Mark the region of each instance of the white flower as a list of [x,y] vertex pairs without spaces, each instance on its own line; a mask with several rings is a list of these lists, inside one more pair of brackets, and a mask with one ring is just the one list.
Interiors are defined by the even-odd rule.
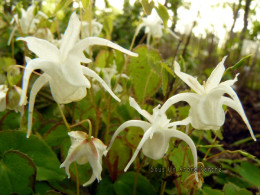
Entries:
[[[103,25],[95,20],[94,18],[91,22],[91,36],[97,37],[97,35],[98,37],[103,27]],[[87,22],[82,22],[82,26],[83,30],[82,29],[83,34],[82,36],[83,38],[88,37],[89,37],[89,23]]]
[[111,140],[108,150],[110,149],[114,141],[118,134],[126,128],[130,126],[134,126],[142,128],[144,132],[143,138],[141,140],[136,150],[131,159],[128,163],[124,171],[126,171],[132,163],[138,154],[141,148],[144,155],[152,159],[156,160],[161,159],[168,150],[169,145],[169,141],[171,137],[175,137],[180,139],[184,141],[188,144],[191,149],[193,155],[195,171],[195,177],[198,182],[197,167],[197,152],[196,147],[191,138],[183,132],[176,130],[176,125],[181,125],[182,121],[171,123],[164,112],[162,112],[159,105],[153,109],[153,115],[149,114],[146,110],[142,110],[138,104],[136,103],[134,99],[130,97],[129,99],[130,105],[138,111],[142,116],[146,118],[149,122],[138,120],[131,120],[124,123],[116,130]]
[[17,28],[19,28],[23,34],[31,34],[35,33],[37,29],[37,25],[40,21],[40,19],[41,17],[48,18],[43,12],[39,11],[38,10],[37,15],[35,15],[35,11],[36,7],[35,5],[32,5],[28,7],[26,11],[22,8],[21,9],[21,18],[19,18],[18,14],[16,14],[14,15],[12,21],[11,19],[11,24],[13,24],[15,22],[17,26],[15,27],[14,28],[9,39],[8,44],[10,44],[10,42]]
[[90,83],[86,76],[93,77],[118,101],[120,100],[100,77],[91,69],[85,66],[81,65],[81,62],[88,63],[92,61],[85,57],[83,50],[87,49],[92,45],[102,45],[114,48],[132,56],[136,56],[138,55],[125,49],[105,39],[94,37],[89,37],[82,40],[78,41],[80,30],[80,22],[75,12],[71,17],[68,26],[64,35],[59,49],[54,45],[48,41],[33,37],[19,38],[19,40],[27,41],[28,48],[38,56],[38,58],[28,61],[25,70],[23,80],[22,93],[20,103],[22,103],[26,97],[27,90],[30,76],[33,71],[40,68],[44,73],[36,80],[32,87],[30,95],[27,138],[30,135],[32,122],[32,113],[36,95],[41,88],[47,83],[49,83],[52,95],[55,101],[60,104],[64,104],[80,100],[86,96],[86,89],[91,87]]
[[6,85],[0,85],[0,112],[1,112],[5,111],[6,107],[6,96],[8,89]]
[[[143,18],[143,23],[142,23],[138,26],[137,33],[138,34],[141,29],[141,28],[145,27],[145,33],[148,35],[147,40],[147,45],[149,45],[149,43],[151,36],[154,38],[161,38],[163,35],[163,31],[164,27],[162,19],[158,16],[157,11],[156,13],[153,9],[152,14],[145,18]],[[173,32],[168,28],[165,29],[171,34],[171,35],[177,39],[179,39],[179,37]]]
[[[207,81],[202,85],[196,80],[198,79],[180,71],[180,66],[176,61],[174,66],[176,75],[182,79],[194,92],[178,94],[168,99],[162,107],[161,109],[164,113],[171,105],[181,101],[185,101],[191,106],[188,118],[185,119],[186,123],[187,124],[191,123],[192,126],[197,129],[208,130],[208,129],[217,130],[222,126],[225,120],[225,113],[222,107],[224,105],[230,107],[238,112],[247,126],[253,139],[256,140],[254,134],[246,116],[240,101],[235,91],[231,87],[237,80],[238,73],[233,80],[228,80],[224,82],[220,82],[225,71],[224,62],[226,58],[225,56],[222,60],[213,71]],[[224,94],[230,95],[228,97],[224,96]]]
[[68,178],[70,178],[70,174],[69,169],[70,164],[75,161],[80,165],[85,164],[89,162],[92,168],[93,172],[92,176],[91,177],[87,182],[82,185],[86,186],[92,183],[93,183],[96,178],[99,182],[101,180],[102,164],[102,156],[106,154],[106,146],[103,142],[96,138],[91,137],[91,140],[88,139],[88,134],[84,132],[80,131],[73,131],[68,133],[70,137],[72,143],[68,152],[68,154],[65,160],[60,166],[61,169],[61,167],[65,167],[66,174],[68,175]]

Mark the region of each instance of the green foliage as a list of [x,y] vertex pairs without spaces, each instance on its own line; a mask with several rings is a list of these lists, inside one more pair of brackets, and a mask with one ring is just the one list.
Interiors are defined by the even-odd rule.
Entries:
[[153,0],[150,1],[150,2],[147,0],[142,0],[140,1],[141,3],[143,8],[146,15],[150,15],[151,14],[153,7],[154,9],[154,4]]
[[1,194],[6,195],[15,193],[20,194],[31,194],[35,184],[36,171],[36,167],[32,160],[26,155],[23,153],[16,150],[8,150],[1,155],[0,168],[0,181],[1,185],[0,186]]
[[0,150],[0,156],[3,157],[4,153],[11,149],[17,150],[27,155],[33,161],[36,166],[37,170],[36,181],[49,180],[59,180],[65,177],[64,171],[59,168],[60,163],[56,155],[44,141],[37,137],[33,135],[27,140],[26,135],[24,132],[14,130],[16,131],[0,131],[0,143],[1,141]]
[[150,97],[156,93],[156,92],[159,88],[161,83],[160,74],[161,70],[160,61],[161,59],[159,53],[158,53],[154,50],[149,50],[146,45],[142,45],[140,46],[139,46],[133,50],[134,52],[138,53],[138,57],[136,58],[131,58],[129,63],[128,66],[131,78],[133,79],[133,87],[135,95],[138,101],[143,101],[149,97]]
[[168,11],[166,7],[159,3],[158,2],[158,7],[155,7],[156,10],[158,14],[161,18],[164,24],[164,27],[167,27],[167,23],[170,17]]

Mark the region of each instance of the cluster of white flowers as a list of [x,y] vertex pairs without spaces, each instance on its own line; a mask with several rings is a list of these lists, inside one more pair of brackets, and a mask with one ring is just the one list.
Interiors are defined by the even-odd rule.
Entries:
[[[136,150],[131,159],[126,166],[125,171],[130,167],[141,149],[144,155],[155,160],[161,159],[168,151],[170,138],[174,137],[182,140],[187,143],[192,152],[194,162],[195,178],[199,182],[197,171],[197,152],[195,144],[189,136],[181,131],[177,130],[177,126],[191,124],[195,129],[210,130],[219,130],[225,120],[225,113],[222,106],[227,105],[238,112],[247,126],[253,139],[256,140],[251,127],[244,112],[243,108],[237,95],[231,87],[237,80],[237,76],[232,80],[225,81],[220,83],[225,70],[224,63],[226,57],[224,57],[211,74],[207,81],[200,85],[197,79],[185,73],[181,72],[179,64],[176,61],[174,67],[175,74],[185,82],[194,92],[188,92],[175,95],[167,100],[162,106],[159,105],[153,109],[152,115],[141,108],[133,98],[129,98],[130,105],[148,121],[134,120],[127,121],[120,126],[115,132],[108,148],[98,139],[90,136],[84,132],[76,131],[69,132],[72,144],[68,152],[67,157],[60,167],[65,167],[66,174],[70,177],[69,168],[70,164],[75,161],[79,164],[84,164],[89,162],[93,170],[93,174],[89,181],[84,184],[84,186],[91,184],[96,178],[101,181],[102,161],[102,156],[108,152],[117,136],[121,132],[126,128],[130,126],[135,126],[143,129],[144,134]],[[123,48],[108,40],[96,37],[89,37],[88,23],[81,23],[76,13],[72,13],[71,17],[66,30],[58,47],[49,41],[34,37],[26,37],[17,39],[26,42],[29,50],[36,54],[37,58],[34,59],[26,58],[27,64],[24,72],[20,105],[23,105],[26,100],[26,96],[30,77],[33,71],[40,68],[44,73],[35,81],[30,92],[27,138],[30,136],[32,128],[32,116],[36,95],[43,86],[48,83],[50,87],[53,98],[59,104],[66,104],[74,101],[78,101],[86,96],[86,88],[90,88],[91,84],[87,77],[91,77],[100,83],[111,96],[118,101],[121,101],[113,92],[110,88],[111,77],[116,75],[117,71],[115,66],[101,70],[105,73],[104,80],[94,71],[80,63],[91,63],[90,59],[86,58],[83,52],[85,50],[88,52],[89,47],[93,45],[107,46],[120,51],[136,58],[137,54]],[[184,100],[190,105],[189,115],[185,120],[172,122],[167,116],[166,113],[170,106]],[[144,25],[149,41],[150,36],[157,38],[161,38],[163,26],[161,19],[157,16],[156,20],[149,17],[142,20],[144,21],[138,28],[138,32]],[[92,20],[92,32],[91,36],[98,36],[102,28],[102,25]],[[0,109],[3,109],[4,101],[6,90],[2,85],[0,91]],[[85,33],[82,40],[78,39],[82,25]],[[119,91],[121,86],[117,86],[116,90]],[[229,97],[224,96],[226,93]]]

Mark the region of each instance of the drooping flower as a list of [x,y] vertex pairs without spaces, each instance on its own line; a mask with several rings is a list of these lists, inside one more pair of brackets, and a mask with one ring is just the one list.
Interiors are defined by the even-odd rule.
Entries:
[[[95,20],[94,18],[91,22],[91,36],[95,37],[99,36],[100,33],[103,27],[103,25]],[[89,22],[82,22],[82,29],[83,27],[82,34],[83,32],[82,36],[83,38],[88,37],[89,37]]]
[[16,23],[16,25],[13,30],[9,39],[8,44],[10,44],[10,42],[17,28],[20,29],[23,34],[26,35],[35,33],[37,29],[37,25],[42,17],[47,18],[49,18],[42,12],[40,11],[39,10],[35,16],[35,12],[36,6],[34,5],[32,5],[28,7],[26,11],[22,8],[21,9],[21,17],[20,19],[18,14],[16,14],[14,15],[12,21],[11,19],[11,24]]
[[194,161],[195,175],[197,181],[198,181],[197,168],[197,152],[196,147],[191,138],[186,134],[176,129],[176,125],[182,125],[182,121],[169,123],[171,122],[166,116],[165,112],[162,112],[159,105],[153,109],[153,115],[149,114],[146,110],[141,109],[134,99],[130,97],[129,99],[130,105],[138,111],[142,116],[146,118],[149,122],[138,120],[130,120],[122,124],[115,132],[111,140],[108,150],[110,149],[114,141],[118,134],[126,128],[130,126],[134,126],[142,128],[144,132],[144,134],[138,146],[131,159],[128,163],[124,171],[128,171],[127,170],[133,162],[136,157],[141,149],[144,155],[152,159],[156,160],[161,159],[168,150],[170,138],[174,137],[180,139],[184,141],[188,144],[191,149]]
[[24,73],[22,89],[23,89],[20,101],[21,104],[26,97],[27,90],[30,76],[35,69],[40,69],[44,72],[34,83],[30,92],[29,107],[29,113],[27,137],[30,135],[32,122],[32,113],[36,96],[38,92],[45,84],[49,83],[52,95],[55,101],[60,104],[64,104],[80,100],[86,96],[86,89],[91,87],[90,83],[86,76],[94,78],[118,101],[120,100],[112,91],[104,81],[91,69],[85,66],[81,65],[81,62],[88,63],[92,61],[85,57],[83,50],[87,49],[92,45],[101,45],[110,47],[118,50],[132,56],[136,56],[138,55],[125,49],[105,39],[94,37],[89,37],[78,41],[79,37],[80,29],[81,24],[76,14],[74,12],[71,17],[67,28],[62,39],[61,44],[59,49],[54,45],[48,41],[33,37],[19,38],[19,40],[27,41],[28,48],[39,57],[28,61]]
[[[225,71],[224,62],[226,58],[225,56],[222,60],[213,71],[206,82],[203,82],[203,86],[196,80],[198,79],[180,71],[180,66],[176,61],[174,67],[176,75],[182,79],[194,92],[177,94],[167,100],[161,109],[164,112],[172,105],[178,102],[183,101],[187,102],[190,106],[189,116],[185,119],[185,123],[188,124],[190,123],[195,129],[209,130],[210,129],[215,130],[219,130],[223,124],[225,120],[225,113],[222,106],[225,105],[233,109],[238,112],[247,126],[253,139],[256,141],[253,131],[245,114],[244,110],[238,97],[235,91],[231,87],[237,80],[238,73],[233,80],[229,80],[222,82],[220,82]],[[224,96],[226,93],[229,97]]]
[[68,178],[70,178],[70,174],[69,169],[70,165],[72,162],[76,162],[81,165],[89,162],[92,168],[93,172],[92,176],[91,177],[87,182],[82,185],[86,186],[94,182],[95,178],[99,181],[101,180],[102,164],[102,156],[106,154],[106,150],[107,146],[100,140],[96,138],[93,137],[92,136],[90,140],[87,133],[80,131],[73,131],[68,133],[70,137],[71,141],[71,145],[69,149],[68,154],[65,160],[60,166],[60,168],[65,167],[66,174],[68,175]]
[[147,45],[149,45],[150,39],[151,37],[156,38],[161,38],[163,35],[163,29],[164,29],[170,33],[171,35],[177,39],[179,39],[179,37],[173,32],[168,28],[164,28],[163,22],[161,18],[158,15],[156,11],[155,13],[154,9],[151,14],[151,15],[147,16],[149,17],[143,18],[143,22],[138,26],[137,33],[138,34],[141,29],[141,28],[145,27],[145,33],[146,33],[148,37],[147,38]]

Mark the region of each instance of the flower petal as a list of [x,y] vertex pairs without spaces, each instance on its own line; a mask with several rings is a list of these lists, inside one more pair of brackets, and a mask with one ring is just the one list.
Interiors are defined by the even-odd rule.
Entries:
[[69,169],[70,164],[80,158],[84,155],[87,155],[88,157],[88,154],[86,150],[86,144],[87,144],[85,140],[81,141],[83,142],[77,143],[79,144],[73,146],[73,145],[71,146],[68,152],[68,154],[65,160],[60,166],[60,168],[65,167],[65,171],[68,176],[68,178],[70,178],[70,174]]
[[226,56],[224,57],[223,57],[222,61],[217,65],[215,69],[214,69],[206,82],[206,90],[209,91],[214,88],[218,86],[222,78],[223,74],[225,70],[224,61],[226,60],[227,56]]
[[165,113],[171,105],[172,105],[181,101],[185,101],[186,102],[191,106],[193,106],[194,103],[195,105],[200,98],[200,95],[199,95],[195,93],[181,93],[176,95],[175,95],[168,99],[163,105],[160,110],[161,110],[161,112]]
[[153,120],[151,114],[150,114],[145,110],[141,109],[139,105],[137,103],[134,98],[130,97],[129,98],[129,102],[130,106],[137,110],[143,117],[145,117],[151,124]]
[[33,85],[30,93],[28,113],[28,121],[27,134],[26,136],[28,139],[31,133],[32,127],[32,121],[34,105],[36,96],[39,91],[48,81],[47,75],[45,74],[43,74],[35,81]]
[[164,131],[155,131],[151,139],[147,139],[143,145],[142,147],[142,151],[144,155],[154,160],[158,160],[161,159],[168,150],[169,144],[169,137],[166,137],[168,136],[164,134]]
[[107,89],[108,94],[109,92],[110,94],[113,98],[119,102],[121,101],[113,92],[101,77],[99,77],[97,73],[96,73],[92,70],[87,67],[82,66],[82,70],[84,75],[89,76],[94,78],[103,86],[106,91]]
[[236,74],[235,78],[232,80],[228,80],[220,83],[219,86],[223,86],[224,85],[230,87],[233,85],[234,85],[234,83],[238,81],[237,76],[238,78],[239,74],[240,73]]
[[141,128],[145,131],[151,126],[151,124],[147,122],[139,120],[130,120],[128,121],[127,121],[121,125],[119,127],[115,132],[112,137],[111,142],[110,140],[110,144],[107,150],[110,150],[115,139],[119,134],[120,133],[126,128],[132,126],[140,127]]
[[245,113],[240,101],[238,100],[233,100],[229,98],[225,97],[222,97],[223,104],[228,106],[229,107],[230,107],[239,113],[239,114],[245,123],[249,130],[252,138],[253,138],[254,141],[257,141],[252,129],[248,120]]
[[176,121],[169,124],[169,127],[174,127],[182,125],[187,125],[191,123],[191,119],[190,116],[180,121]]
[[82,185],[85,187],[91,184],[95,181],[96,177],[93,173],[91,177],[87,182],[86,182]]
[[196,181],[199,182],[198,178],[197,169],[197,152],[196,147],[193,141],[189,136],[182,132],[174,129],[168,129],[170,130],[165,130],[165,132],[166,136],[170,138],[171,137],[175,137],[180,139],[186,142],[189,146],[192,152],[193,157],[194,161],[195,175]]
[[45,40],[34,37],[27,37],[23,38],[17,38],[17,40],[19,40],[27,42],[28,48],[40,58],[44,58],[46,60],[52,61],[58,63],[60,57],[59,55],[59,51],[57,47],[49,42]]
[[26,99],[26,95],[28,87],[29,80],[31,75],[34,70],[38,69],[47,70],[53,68],[51,67],[56,65],[51,61],[48,61],[43,59],[37,58],[38,59],[31,60],[27,65],[24,72],[23,78],[22,89],[22,93],[20,98],[19,105],[22,106]]
[[88,137],[88,134],[82,131],[70,131],[69,133],[68,131],[68,136],[69,134],[70,138],[72,145],[77,144],[82,141]]
[[144,134],[137,148],[132,157],[126,166],[124,170],[126,172],[135,159],[139,152],[142,147],[147,140],[153,132],[153,127],[150,127]]
[[197,80],[197,79],[185,73],[181,72],[180,67],[180,65],[175,60],[174,66],[174,70],[175,74],[179,77],[192,89],[196,92],[196,93],[201,94],[203,93],[204,89]]
[[70,50],[74,47],[79,38],[80,29],[81,25],[79,20],[77,14],[74,12],[71,16],[66,30],[62,39],[60,48],[61,58],[65,60],[69,54]]
[[102,156],[100,156],[98,151],[93,142],[94,141],[90,141],[90,142],[87,143],[89,144],[86,144],[85,150],[88,157],[88,159],[93,171],[93,173],[98,180],[98,181],[101,180],[102,164]]
[[74,47],[72,52],[79,53],[77,52],[82,52],[86,49],[87,52],[89,48],[89,47],[93,45],[97,45],[110,47],[112,48],[120,51],[131,56],[137,57],[139,55],[126,49],[108,40],[102,38],[96,37],[87,37],[87,38],[80,40]]

